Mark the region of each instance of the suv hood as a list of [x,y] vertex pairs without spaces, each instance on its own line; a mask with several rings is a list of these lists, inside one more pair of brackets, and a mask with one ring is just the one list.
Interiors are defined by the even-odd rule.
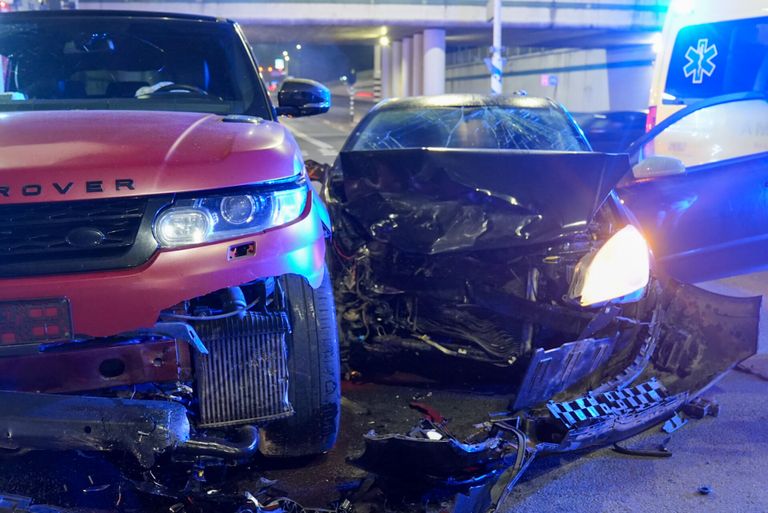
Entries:
[[549,242],[585,229],[600,206],[623,175],[630,171],[628,156],[597,153],[541,152],[499,150],[406,149],[402,150],[352,151],[341,153],[346,201],[342,207],[374,238],[405,251],[433,254],[472,249],[493,249]]
[[3,148],[0,154],[0,203],[57,201],[133,195],[159,194],[221,188],[290,177],[295,174],[294,155],[298,154],[298,147],[287,129],[277,123],[249,117],[224,117],[210,114],[144,111],[47,111],[5,113],[0,116],[0,138]]

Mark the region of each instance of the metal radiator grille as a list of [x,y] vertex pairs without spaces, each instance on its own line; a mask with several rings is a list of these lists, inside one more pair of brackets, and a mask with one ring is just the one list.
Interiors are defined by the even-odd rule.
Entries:
[[209,355],[197,355],[195,364],[196,372],[196,384],[200,415],[199,427],[207,428],[240,425],[290,416],[294,412],[288,398],[289,379],[287,364],[286,334],[290,331],[286,313],[268,314],[248,312],[244,319],[228,318],[217,321],[201,322],[195,326],[198,334],[209,351]]

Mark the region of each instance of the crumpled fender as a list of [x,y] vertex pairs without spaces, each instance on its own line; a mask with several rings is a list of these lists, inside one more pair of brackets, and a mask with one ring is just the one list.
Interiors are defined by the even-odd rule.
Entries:
[[672,393],[689,391],[692,397],[699,395],[721,377],[726,372],[758,351],[759,317],[762,297],[733,297],[710,292],[699,287],[669,279],[663,283],[664,314],[660,338],[645,377],[657,376]]

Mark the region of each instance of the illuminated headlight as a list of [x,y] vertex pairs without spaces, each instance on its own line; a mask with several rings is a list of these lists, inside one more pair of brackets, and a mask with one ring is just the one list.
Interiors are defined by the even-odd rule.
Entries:
[[650,269],[649,249],[646,242],[638,230],[633,225],[628,225],[617,232],[600,248],[582,258],[576,267],[570,289],[569,296],[583,306],[598,305],[609,301],[620,302],[636,301],[641,298],[649,281]]
[[289,223],[299,218],[305,208],[309,189],[306,180],[302,179],[280,187],[255,187],[239,190],[234,193],[220,193],[212,192],[198,197],[177,199],[170,207],[162,211],[156,219],[154,225],[154,235],[162,247],[169,248],[211,242],[253,234]]

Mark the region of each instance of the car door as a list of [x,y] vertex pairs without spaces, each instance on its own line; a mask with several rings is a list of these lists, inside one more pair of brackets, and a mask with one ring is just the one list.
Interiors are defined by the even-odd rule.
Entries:
[[[768,268],[768,97],[761,93],[739,93],[710,99],[690,106],[676,113],[632,145],[629,151],[633,158],[633,177],[624,181],[617,190],[622,202],[637,219],[654,252],[658,265],[673,277],[689,282],[706,280]],[[673,157],[682,161],[683,167],[674,161],[661,156]]]

